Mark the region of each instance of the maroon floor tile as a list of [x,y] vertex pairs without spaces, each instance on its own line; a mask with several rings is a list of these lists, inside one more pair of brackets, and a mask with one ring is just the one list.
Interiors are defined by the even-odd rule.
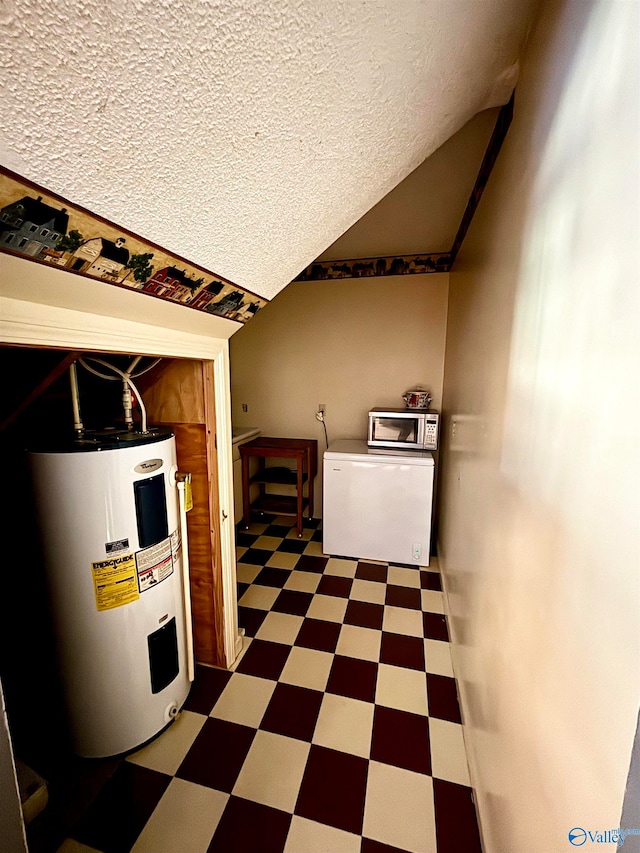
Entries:
[[301,539],[285,538],[276,550],[287,553],[296,553],[301,555],[309,543],[305,540]]
[[424,650],[424,642],[422,638],[412,637],[391,633],[384,632],[382,636],[380,658],[381,663],[423,671],[425,667]]
[[407,712],[382,706],[375,706],[371,752],[370,759],[428,775],[431,775],[430,747],[428,724],[428,718]]
[[71,838],[93,849],[117,853],[130,850],[163,795],[171,780],[170,776],[124,761],[117,769],[72,831]]
[[191,782],[222,791],[231,792],[256,733],[255,729],[215,718],[208,718],[181,764],[175,776]]
[[206,853],[279,853],[283,852],[291,821],[291,815],[267,806],[240,798],[232,796],[228,802]]
[[276,524],[270,524],[264,531],[261,535],[265,536],[278,538],[283,539],[289,534],[291,530],[291,526],[280,525]]
[[425,638],[436,639],[436,640],[449,641],[449,636],[445,616],[440,614],[425,612],[422,615],[423,619],[424,633]]
[[276,687],[260,725],[261,729],[305,741],[311,742],[315,728],[323,697],[322,692],[283,683],[279,683]]
[[387,585],[386,592],[385,604],[403,608],[420,610],[422,603],[421,593],[419,589],[415,589],[401,586]]
[[438,853],[459,853],[463,851],[467,853],[482,853],[475,806],[473,801],[471,789],[465,786],[434,778],[433,782],[437,847]]
[[359,561],[357,567],[355,577],[359,579],[381,582],[386,584],[388,572],[388,565],[380,565]]
[[378,666],[374,662],[336,655],[332,664],[326,688],[328,692],[368,702],[374,702],[376,685]]
[[353,582],[351,578],[347,578],[335,576],[323,576],[315,593],[320,594],[348,598],[350,593]]
[[303,817],[353,833],[360,834],[362,829],[368,766],[368,761],[360,757],[312,745],[300,789],[295,809],[295,813]]
[[238,608],[238,619],[239,627],[244,628],[246,636],[254,637],[269,612],[267,611],[255,608],[251,608],[240,606]]
[[305,616],[313,598],[313,594],[294,590],[287,590],[283,589],[270,610],[293,615]]
[[384,606],[372,603],[350,600],[348,604],[343,623],[380,630],[382,628],[384,613]]
[[440,575],[434,572],[424,571],[420,571],[420,584],[422,589],[425,589],[437,591],[441,591],[442,587]]
[[264,566],[273,554],[273,552],[269,550],[250,547],[247,551],[244,552],[239,560],[239,562],[246,564],[257,565]]
[[429,716],[435,717],[457,723],[462,723],[455,679],[447,676],[427,673],[427,688]]
[[316,573],[321,573],[323,572],[328,561],[328,558],[311,555],[302,554],[295,566],[295,570],[300,571],[304,571]]
[[321,620],[317,620],[306,618],[304,621],[295,641],[295,645],[304,647],[334,653],[336,648],[341,628],[341,624]]
[[253,583],[257,585],[271,587],[282,588],[290,576],[290,570],[273,567],[267,567],[265,566],[259,573],[254,580]]
[[253,639],[235,671],[272,680],[278,679],[284,667],[290,651],[290,646],[265,640]]
[[259,535],[248,533],[247,531],[240,529],[236,529],[236,547],[243,547],[247,549],[251,548],[257,539]]
[[197,665],[195,671],[195,678],[184,708],[189,711],[208,715],[233,674],[226,670],[213,667]]

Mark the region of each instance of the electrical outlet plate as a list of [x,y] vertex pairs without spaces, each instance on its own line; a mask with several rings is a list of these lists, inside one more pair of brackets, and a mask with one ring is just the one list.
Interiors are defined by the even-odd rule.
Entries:
[[326,404],[324,403],[319,403],[318,406],[318,412],[320,412],[325,413],[326,409]]

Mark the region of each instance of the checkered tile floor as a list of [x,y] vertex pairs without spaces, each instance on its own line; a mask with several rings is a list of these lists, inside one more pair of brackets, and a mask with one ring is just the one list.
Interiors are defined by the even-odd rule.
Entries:
[[323,554],[319,521],[306,521],[302,540],[297,537],[289,517],[261,517],[247,531],[237,531],[239,622],[245,633],[243,649],[231,672],[200,666],[184,711],[171,727],[151,744],[121,762],[59,850],[68,853],[93,850],[109,853],[400,853],[475,853],[481,850],[471,790],[436,559],[428,569],[332,557]]

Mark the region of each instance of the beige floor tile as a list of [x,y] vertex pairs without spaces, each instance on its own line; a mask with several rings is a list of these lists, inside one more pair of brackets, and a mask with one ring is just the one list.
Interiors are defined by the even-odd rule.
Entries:
[[359,836],[325,825],[294,815],[291,824],[284,850],[284,853],[359,853],[361,840]]
[[386,605],[384,609],[383,626],[383,631],[393,633],[401,634],[414,637],[424,637],[424,626],[421,612],[416,610]]
[[445,614],[443,596],[442,592],[429,590],[421,590],[421,596],[422,610],[441,614]]
[[261,721],[276,686],[276,682],[236,672],[227,684],[210,713],[211,717],[257,728]]
[[252,584],[245,592],[237,603],[241,606],[266,610],[270,610],[273,604],[280,593],[280,589]]
[[206,853],[213,835],[229,798],[228,794],[177,778],[173,778],[164,794],[132,849],[132,853],[158,853],[158,851],[180,851],[180,853]]
[[101,853],[94,848],[89,847],[73,839],[69,838],[64,841],[60,847],[58,847],[56,853]]
[[428,711],[427,700],[426,677],[424,672],[380,663],[378,670],[375,699],[376,704],[427,716]]
[[248,548],[240,546],[236,546],[236,561],[240,561],[242,557],[246,552]]
[[322,575],[318,573],[299,571],[293,570],[284,585],[284,589],[288,589],[311,593],[315,593],[321,579]]
[[427,672],[451,677],[454,677],[450,647],[449,643],[441,641],[429,639],[425,639],[424,642],[426,667],[425,668]]
[[327,596],[316,594],[306,614],[307,618],[317,619],[327,621],[342,622],[346,611],[348,600],[333,596]]
[[275,551],[282,542],[283,541],[281,537],[274,537],[266,535],[262,535],[257,538],[251,547],[255,548]]
[[267,561],[265,565],[269,567],[288,569],[292,569],[298,561],[300,555],[296,553],[282,552],[275,552]]
[[420,588],[420,577],[419,568],[409,568],[394,566],[389,566],[388,573],[387,582],[392,585],[402,586],[414,588]]
[[262,535],[269,525],[262,523],[254,522],[250,522],[248,529],[242,526],[241,531],[243,533],[247,533],[251,535],[258,536]]
[[232,792],[236,796],[241,797],[292,813],[296,802],[310,747],[308,743],[262,730],[258,730],[238,778]]
[[291,538],[309,542],[315,532],[315,530],[311,528],[303,528],[301,536],[298,536],[295,525],[286,536],[286,538],[291,539]]
[[350,593],[350,599],[377,604],[384,604],[386,592],[386,584],[355,578]]
[[363,835],[386,845],[415,853],[437,853],[432,779],[428,776],[371,760],[369,766],[363,828]]
[[356,560],[350,560],[338,558],[330,558],[325,568],[324,573],[325,575],[329,575],[353,578],[354,579],[358,564]]
[[326,693],[323,698],[312,742],[331,749],[368,758],[370,753],[374,704],[330,693]]
[[342,625],[336,649],[336,653],[343,656],[350,657],[377,662],[379,660],[381,643],[381,632],[376,630],[347,624]]
[[308,544],[305,548],[303,552],[305,555],[318,556],[324,556],[321,543],[314,540]]
[[463,785],[470,786],[469,772],[465,748],[462,726],[452,722],[435,718],[429,718],[429,731],[433,777]]
[[237,581],[243,583],[251,584],[262,569],[262,566],[242,563],[243,562],[238,562],[236,568]]
[[334,656],[329,653],[316,650],[293,646],[281,675],[279,681],[290,684],[320,691],[325,690]]
[[273,612],[268,613],[255,635],[256,639],[264,640],[291,645],[294,643],[304,620],[301,616],[271,611]]
[[141,749],[128,756],[126,760],[135,764],[170,775],[175,774],[206,720],[205,716],[187,711],[182,711],[173,723],[156,739]]

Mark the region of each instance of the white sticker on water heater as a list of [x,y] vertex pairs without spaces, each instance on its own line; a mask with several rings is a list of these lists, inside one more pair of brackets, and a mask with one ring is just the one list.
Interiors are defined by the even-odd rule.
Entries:
[[130,548],[128,538],[119,540],[111,542],[105,543],[105,551],[107,555],[114,556],[127,552]]
[[144,592],[169,577],[173,572],[173,561],[170,537],[158,543],[136,553],[136,565],[140,592]]

